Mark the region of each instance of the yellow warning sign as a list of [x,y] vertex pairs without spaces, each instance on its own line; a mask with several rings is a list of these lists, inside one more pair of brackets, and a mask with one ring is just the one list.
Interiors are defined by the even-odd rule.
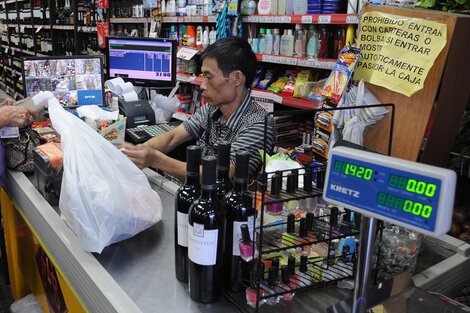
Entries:
[[447,25],[418,18],[412,18],[377,12],[367,12],[362,15],[357,42],[357,46],[362,49],[362,59],[358,64],[355,71],[354,80],[363,79],[367,82],[401,93],[409,97],[422,88],[427,75],[435,60],[445,45],[447,38]]

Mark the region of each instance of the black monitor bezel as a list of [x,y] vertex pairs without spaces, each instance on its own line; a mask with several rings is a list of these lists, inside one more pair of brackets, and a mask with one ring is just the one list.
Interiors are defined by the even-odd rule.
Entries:
[[151,41],[168,42],[172,43],[171,50],[172,48],[172,53],[171,72],[172,76],[170,81],[166,81],[145,79],[138,79],[134,78],[122,77],[126,82],[131,82],[134,86],[145,87],[171,87],[175,86],[177,80],[176,77],[177,49],[177,41],[172,39],[164,38],[137,37],[113,36],[107,36],[106,39],[106,46],[105,50],[107,79],[112,79],[118,77],[116,76],[110,77],[109,47],[109,41],[119,39],[119,40],[144,41]]
[[[102,99],[102,103],[99,107],[105,106],[105,100],[104,77],[105,79],[104,72],[104,59],[102,55],[74,55],[72,56],[39,56],[23,57],[21,60],[21,66],[24,92],[23,93],[25,98],[27,97],[26,78],[25,73],[24,62],[27,61],[55,60],[74,59],[95,59],[99,58],[101,66],[101,81]],[[80,107],[85,105],[75,105],[71,106],[64,106],[64,108],[75,108]]]

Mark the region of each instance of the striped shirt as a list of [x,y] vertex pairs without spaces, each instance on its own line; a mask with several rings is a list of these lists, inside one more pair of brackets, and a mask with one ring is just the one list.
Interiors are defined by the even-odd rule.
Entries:
[[[216,155],[217,151],[217,142],[222,140],[231,142],[231,164],[235,164],[235,156],[237,151],[246,150],[250,153],[250,176],[255,175],[260,168],[262,160],[258,149],[263,150],[264,144],[264,135],[266,110],[252,101],[249,92],[242,103],[223,125],[220,121],[222,113],[218,107],[207,105],[198,109],[194,115],[183,124],[186,130],[192,138],[196,140],[201,149],[202,155]],[[271,153],[274,145],[274,123],[271,115],[268,119],[267,135],[266,142],[267,154]]]

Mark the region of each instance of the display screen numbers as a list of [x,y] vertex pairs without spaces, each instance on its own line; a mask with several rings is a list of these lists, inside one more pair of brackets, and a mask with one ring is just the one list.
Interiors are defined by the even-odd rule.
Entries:
[[369,181],[372,177],[373,171],[371,168],[369,168],[351,163],[339,161],[337,160],[334,164],[334,172],[341,173],[358,178]]
[[378,193],[377,203],[386,207],[394,209],[401,210],[405,212],[410,213],[416,216],[420,216],[426,219],[430,218],[433,210],[432,206],[413,201],[381,192]]
[[391,174],[388,181],[388,186],[393,187],[415,193],[420,195],[424,195],[428,197],[434,197],[437,188],[436,184],[431,183],[427,183],[423,181],[418,180]]

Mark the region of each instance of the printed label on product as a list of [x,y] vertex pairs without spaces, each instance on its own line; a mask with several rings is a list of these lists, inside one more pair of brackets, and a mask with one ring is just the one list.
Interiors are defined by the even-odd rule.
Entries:
[[216,264],[217,251],[218,235],[218,230],[205,230],[203,224],[194,223],[194,225],[188,225],[188,256],[191,261],[195,263],[200,265],[211,266]]
[[177,242],[179,246],[188,247],[188,214],[180,213],[182,212],[177,212],[177,234],[178,238]]
[[239,243],[239,242],[242,238],[240,226],[247,223],[249,231],[251,240],[253,241],[254,237],[253,238],[254,217],[255,216],[249,216],[247,222],[241,222],[235,221],[233,227],[233,247],[232,252],[233,250],[233,255],[240,256]]

